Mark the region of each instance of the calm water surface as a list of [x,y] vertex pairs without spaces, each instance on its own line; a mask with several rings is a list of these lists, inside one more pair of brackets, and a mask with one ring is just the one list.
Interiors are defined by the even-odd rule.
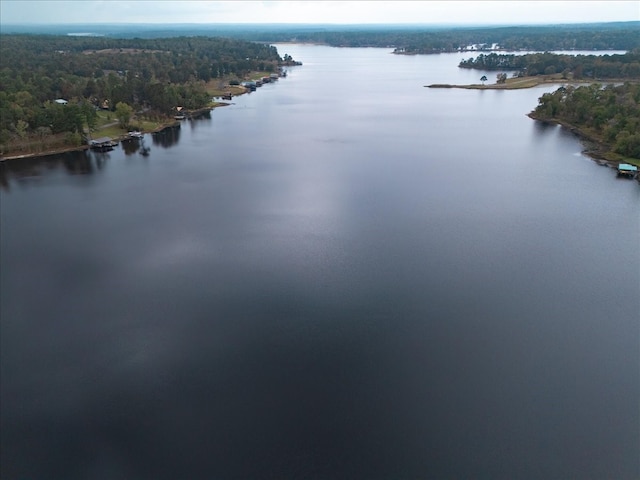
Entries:
[[383,49],[342,49],[280,44],[278,50],[304,62],[286,77],[178,129],[143,137],[150,156],[141,156],[138,143],[124,143],[108,154],[82,153],[1,165],[1,466],[3,479],[469,479],[639,479],[640,185],[582,156],[580,142],[560,128],[538,124],[525,116],[550,87],[516,91],[435,90],[423,87],[432,83],[476,83],[485,72],[457,69],[462,55],[395,56]]

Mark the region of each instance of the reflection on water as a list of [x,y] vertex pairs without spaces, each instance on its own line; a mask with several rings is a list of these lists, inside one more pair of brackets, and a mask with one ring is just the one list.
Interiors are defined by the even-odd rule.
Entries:
[[121,143],[123,151],[126,156],[130,156],[137,153],[143,156],[148,156],[150,153],[150,149],[145,143],[144,138],[137,138],[133,137],[122,141]]
[[189,126],[191,130],[196,130],[199,128],[209,128],[212,122],[211,111],[205,111],[188,119]]
[[180,138],[180,124],[175,125],[177,126],[167,128],[153,134],[152,137],[153,144],[164,148],[168,148],[173,146],[177,144]]
[[548,133],[555,130],[559,127],[557,124],[551,122],[541,121],[536,121],[532,123],[536,132],[541,134]]
[[135,154],[140,148],[141,139],[137,138],[130,138],[122,141],[121,144],[124,152],[127,156]]
[[109,152],[96,152],[88,150],[83,151],[69,152],[62,154],[43,157],[16,159],[5,161],[0,163],[0,187],[8,191],[11,179],[21,182],[37,180],[44,175],[56,170],[61,170],[72,175],[91,175],[97,173],[103,169],[110,156]]
[[[16,159],[0,162],[0,188],[10,192],[11,181],[22,183],[37,181],[43,177],[57,170],[73,175],[90,175],[100,172],[111,158],[113,151],[109,152],[83,150],[48,156]],[[145,144],[144,138],[132,138],[119,142],[126,157],[136,154],[146,157],[150,155],[151,148]]]

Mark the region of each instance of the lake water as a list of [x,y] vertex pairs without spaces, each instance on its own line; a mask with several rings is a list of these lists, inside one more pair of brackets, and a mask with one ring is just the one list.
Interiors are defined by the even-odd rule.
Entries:
[[530,479],[639,479],[640,185],[583,156],[579,140],[559,127],[541,125],[525,116],[552,86],[516,91],[484,91],[423,88],[431,83],[477,83],[483,72],[456,68],[469,53],[431,56],[394,56],[384,49],[343,49],[306,45],[277,45],[305,65],[289,68],[289,75],[177,129],[143,137],[150,155],[140,155],[137,143],[124,143],[108,154],[88,152],[1,165],[1,466],[3,479]]

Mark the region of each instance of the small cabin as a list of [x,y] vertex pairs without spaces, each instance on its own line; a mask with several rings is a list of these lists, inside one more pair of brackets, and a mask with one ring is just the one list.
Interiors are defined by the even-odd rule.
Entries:
[[181,106],[176,106],[175,109],[175,113],[174,118],[177,120],[182,120],[186,118],[186,110]]
[[631,178],[635,177],[636,176],[638,172],[638,166],[622,163],[618,165],[617,172],[619,176],[625,176]]

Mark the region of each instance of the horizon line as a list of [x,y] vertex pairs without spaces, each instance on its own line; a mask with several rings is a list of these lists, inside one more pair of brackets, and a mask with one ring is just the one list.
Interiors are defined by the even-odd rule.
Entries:
[[68,26],[183,26],[307,26],[333,26],[338,27],[361,26],[471,26],[526,26],[533,25],[537,26],[548,25],[596,25],[620,23],[640,24],[640,20],[613,20],[611,21],[579,21],[573,22],[569,21],[557,22],[498,22],[494,23],[486,22],[473,23],[469,22],[456,23],[390,22],[350,23],[287,22],[170,22],[88,22],[50,23],[44,22],[40,23],[36,22],[0,22],[0,26],[20,26],[25,27],[34,26],[45,27]]

